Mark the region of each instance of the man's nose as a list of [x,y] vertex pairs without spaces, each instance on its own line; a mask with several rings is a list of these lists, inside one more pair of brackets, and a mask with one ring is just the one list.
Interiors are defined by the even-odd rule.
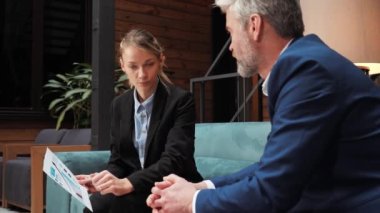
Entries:
[[229,50],[232,52],[233,52],[232,41],[229,46]]

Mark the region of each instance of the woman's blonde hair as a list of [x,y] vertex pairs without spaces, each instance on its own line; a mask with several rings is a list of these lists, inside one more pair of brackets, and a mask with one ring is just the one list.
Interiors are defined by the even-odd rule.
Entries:
[[[126,33],[125,35],[122,39],[120,43],[119,52],[121,58],[121,56],[123,52],[123,50],[130,46],[135,46],[141,48],[150,52],[158,58],[162,58],[160,57],[163,56],[164,49],[155,37],[149,32],[145,30],[141,29],[133,29]],[[162,68],[166,65],[164,63],[163,66],[159,73],[159,78],[164,84],[169,83],[167,84],[172,84],[171,80],[168,77],[164,72]]]

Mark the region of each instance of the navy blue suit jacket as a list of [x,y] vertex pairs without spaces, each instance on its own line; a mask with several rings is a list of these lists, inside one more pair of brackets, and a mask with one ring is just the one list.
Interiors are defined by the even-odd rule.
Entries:
[[[311,211],[318,212],[346,212],[357,209],[358,210],[372,201],[380,198],[380,90],[358,69],[349,61],[328,47],[315,34],[295,39],[292,43],[280,56],[272,69],[268,83],[268,97],[272,128],[263,156],[259,162],[244,169],[237,173],[211,180],[216,186],[215,190],[201,190],[196,201],[196,212],[299,212]],[[380,210],[380,205],[377,205],[374,209]]]

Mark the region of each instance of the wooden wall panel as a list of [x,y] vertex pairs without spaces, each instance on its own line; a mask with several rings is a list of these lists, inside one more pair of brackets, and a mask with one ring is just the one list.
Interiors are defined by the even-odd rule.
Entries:
[[[205,74],[212,61],[211,48],[211,12],[213,0],[115,0],[116,11],[115,16],[115,45],[117,50],[121,39],[125,33],[134,28],[142,28],[148,30],[156,36],[165,48],[167,70],[170,74],[169,77],[175,84],[185,89],[190,89],[190,79],[196,77],[200,77]],[[212,100],[207,99],[207,120],[212,120]],[[206,93],[211,94],[212,86],[206,86]],[[200,101],[196,99],[197,109]],[[195,94],[196,98],[199,94]],[[206,95],[211,97],[213,95]]]
[[40,129],[24,129],[26,128],[20,129],[15,129],[11,128],[13,129],[0,129],[0,143],[18,141],[22,141],[20,142],[27,141],[34,141]]
[[149,5],[156,6],[160,8],[164,8],[169,9],[176,11],[182,12],[183,13],[187,13],[192,14],[190,13],[198,14],[206,16],[209,16],[210,12],[209,8],[210,9],[213,1],[207,0],[142,0],[116,0],[116,5],[123,2],[132,2],[144,5]]
[[0,143],[12,142],[17,141],[34,141],[35,138],[39,132],[41,130],[45,128],[55,128],[55,121],[51,120],[47,121],[29,120],[18,121],[10,120],[1,120],[0,123]]
[[327,0],[313,1],[301,0],[301,7],[303,11],[303,17],[305,25],[305,34],[314,33],[321,37],[323,41],[335,50],[354,62],[380,62],[380,29],[379,25],[380,13],[380,0],[363,0],[359,1],[355,0]]

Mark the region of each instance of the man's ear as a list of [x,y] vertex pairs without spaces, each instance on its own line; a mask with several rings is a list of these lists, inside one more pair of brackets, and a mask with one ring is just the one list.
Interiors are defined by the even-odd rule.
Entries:
[[249,33],[255,41],[259,40],[262,29],[263,20],[261,16],[258,14],[252,14],[249,19],[248,26],[248,31]]

